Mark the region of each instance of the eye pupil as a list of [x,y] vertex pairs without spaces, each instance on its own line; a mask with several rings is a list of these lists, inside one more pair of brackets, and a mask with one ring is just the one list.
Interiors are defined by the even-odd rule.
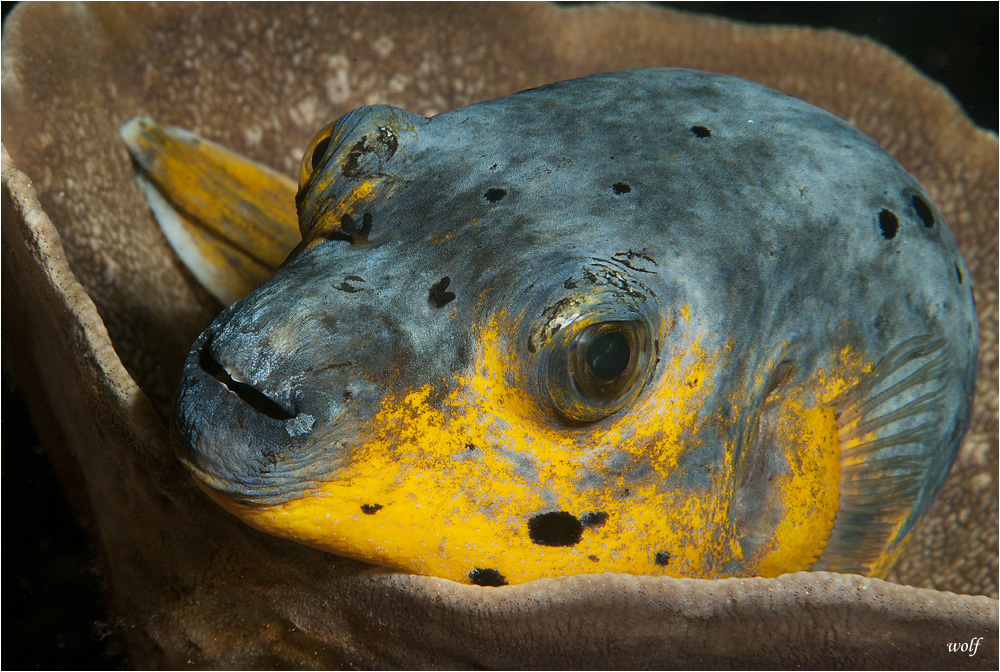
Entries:
[[619,331],[612,331],[595,338],[588,346],[586,352],[586,361],[594,375],[603,380],[610,381],[621,375],[628,367],[631,354],[628,339]]
[[318,142],[313,151],[311,158],[311,164],[313,169],[316,169],[320,161],[326,152],[331,139],[331,137],[329,136]]

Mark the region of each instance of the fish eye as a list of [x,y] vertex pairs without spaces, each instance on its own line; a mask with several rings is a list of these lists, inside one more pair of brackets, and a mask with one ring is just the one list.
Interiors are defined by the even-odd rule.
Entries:
[[314,172],[320,165],[331,141],[336,121],[326,126],[314,136],[304,151],[300,167],[299,184],[299,189],[302,189]]
[[587,325],[577,330],[569,329],[570,337],[552,343],[549,365],[545,373],[549,399],[556,413],[566,421],[583,423],[597,421],[618,412],[635,400],[645,385],[654,364],[648,329],[643,321],[607,321]]

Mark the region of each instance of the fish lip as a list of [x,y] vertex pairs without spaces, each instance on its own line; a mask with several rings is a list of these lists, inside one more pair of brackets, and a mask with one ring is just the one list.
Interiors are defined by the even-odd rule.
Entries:
[[191,354],[192,358],[198,357],[195,366],[202,372],[215,380],[258,414],[280,422],[296,419],[299,411],[289,398],[282,398],[248,382],[245,376],[235,366],[221,362],[214,352],[214,334],[206,333],[203,342],[196,345]]
[[[197,480],[223,497],[238,502],[275,503],[286,501],[302,491],[303,476],[312,476],[301,469],[301,454],[312,442],[312,416],[305,412],[292,414],[284,406],[282,412],[291,418],[287,420],[273,418],[259,411],[202,366],[204,352],[212,353],[210,347],[212,334],[210,329],[202,333],[189,352],[175,400],[171,430],[176,455]],[[221,368],[223,364],[214,356],[208,359],[209,370],[213,362]],[[308,422],[310,426],[303,431],[297,431]]]

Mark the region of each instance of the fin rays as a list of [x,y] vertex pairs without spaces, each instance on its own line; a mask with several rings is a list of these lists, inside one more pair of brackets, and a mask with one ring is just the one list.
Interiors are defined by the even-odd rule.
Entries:
[[863,436],[890,423],[901,421],[906,418],[927,413],[936,413],[938,418],[942,417],[944,409],[942,401],[943,393],[945,388],[942,386],[916,399],[907,406],[873,419],[861,422],[844,430],[840,435],[841,441],[849,441]]
[[813,569],[878,574],[883,568],[896,543],[918,513],[916,505],[925,485],[923,476],[934,460],[939,443],[945,439],[941,431],[945,416],[945,385],[940,384],[948,363],[944,340],[931,335],[923,335],[903,342],[887,354],[863,380],[834,400],[842,452],[840,508],[826,550]]

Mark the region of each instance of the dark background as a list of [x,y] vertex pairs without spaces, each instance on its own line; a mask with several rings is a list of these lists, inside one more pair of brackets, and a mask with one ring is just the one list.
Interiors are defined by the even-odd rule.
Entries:
[[[101,585],[84,536],[38,443],[25,403],[10,372],[6,343],[3,348],[2,417],[2,522],[4,530],[2,668],[73,669],[120,668],[126,665],[122,639],[102,604]],[[694,2],[657,4],[755,23],[775,23],[837,28],[874,39],[894,49],[929,76],[944,84],[979,125],[997,131],[998,4],[994,2],[964,3],[724,3]],[[3,2],[4,20],[14,3]],[[4,312],[8,321],[17,318]]]

